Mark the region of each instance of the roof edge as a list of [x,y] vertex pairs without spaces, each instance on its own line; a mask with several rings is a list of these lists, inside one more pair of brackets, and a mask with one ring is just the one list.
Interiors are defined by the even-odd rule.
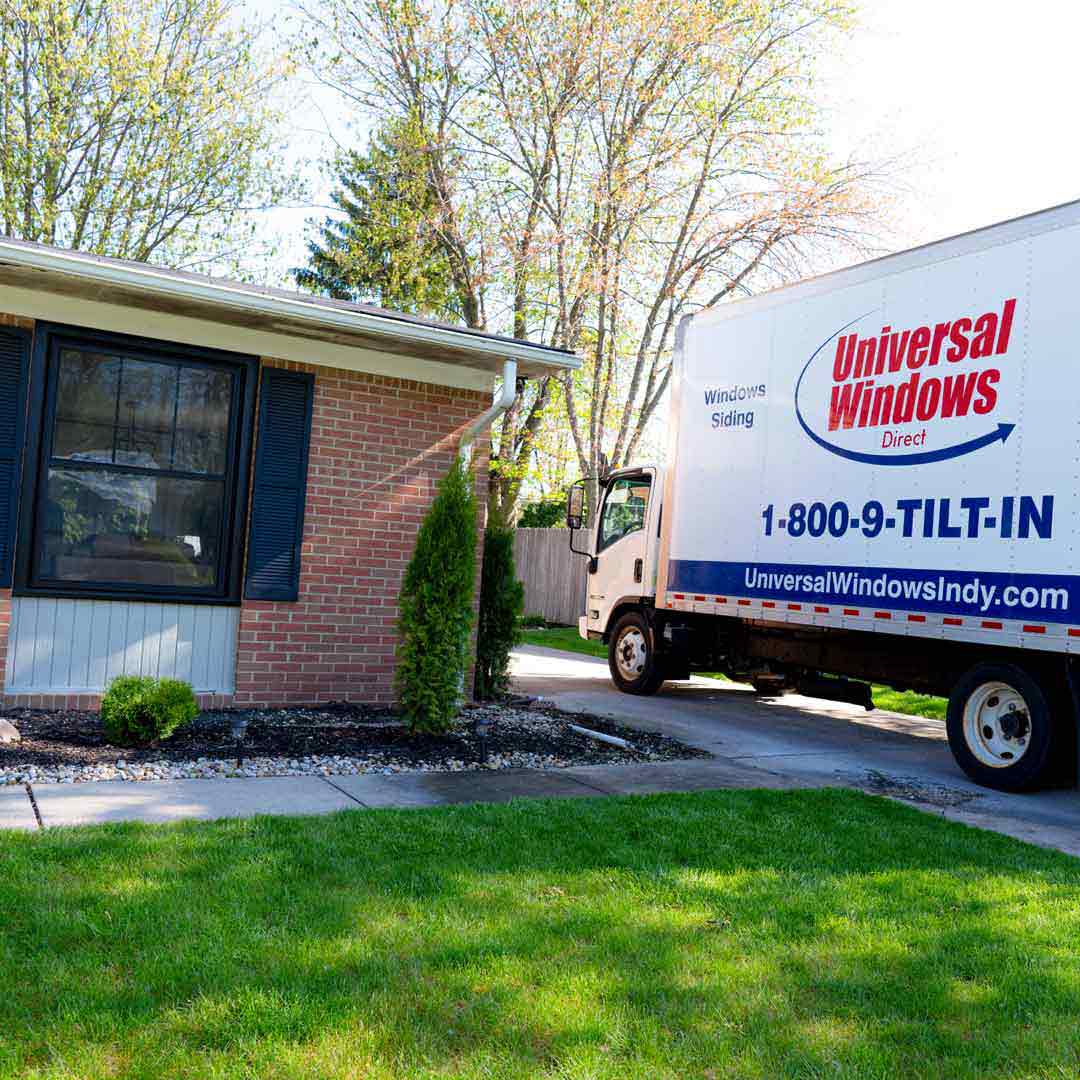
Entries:
[[262,290],[242,283],[171,271],[149,264],[128,262],[45,245],[31,244],[0,237],[0,262],[10,262],[42,272],[69,276],[96,284],[141,290],[161,296],[176,297],[237,310],[252,311],[339,330],[350,330],[412,342],[419,346],[447,346],[497,358],[538,362],[565,369],[577,369],[582,361],[571,351],[407,316],[388,310],[383,313],[353,305],[318,303],[318,299]]

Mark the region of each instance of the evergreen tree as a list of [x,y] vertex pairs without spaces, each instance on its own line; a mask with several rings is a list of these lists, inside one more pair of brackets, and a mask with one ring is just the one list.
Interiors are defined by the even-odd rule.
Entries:
[[482,571],[475,680],[475,695],[478,700],[489,700],[505,692],[509,684],[509,661],[511,650],[521,641],[521,619],[524,607],[524,586],[517,578],[514,557],[514,530],[501,521],[494,521],[485,531]]
[[338,160],[339,187],[330,198],[341,214],[324,220],[315,239],[308,242],[309,266],[292,270],[301,288],[337,299],[375,303],[390,309],[457,322],[462,319],[462,304],[454,283],[448,258],[437,232],[437,221],[418,126],[405,121],[383,129],[372,138],[366,153],[350,152]]
[[460,707],[469,651],[475,588],[476,530],[476,502],[460,456],[440,483],[436,496],[419,530],[414,552],[405,573],[399,604],[399,644],[396,680],[399,702],[411,731],[435,734],[447,731]]

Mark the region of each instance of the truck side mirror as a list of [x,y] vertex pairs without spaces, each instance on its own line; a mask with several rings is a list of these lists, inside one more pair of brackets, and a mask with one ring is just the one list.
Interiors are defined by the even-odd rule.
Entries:
[[587,522],[586,493],[585,480],[579,480],[570,487],[567,500],[566,525],[571,530],[581,530]]

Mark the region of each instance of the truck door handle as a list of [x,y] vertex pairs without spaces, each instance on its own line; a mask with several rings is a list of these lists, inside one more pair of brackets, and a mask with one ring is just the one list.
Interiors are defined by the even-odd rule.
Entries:
[[643,558],[639,558],[635,560],[634,567],[634,583],[641,583],[643,575]]

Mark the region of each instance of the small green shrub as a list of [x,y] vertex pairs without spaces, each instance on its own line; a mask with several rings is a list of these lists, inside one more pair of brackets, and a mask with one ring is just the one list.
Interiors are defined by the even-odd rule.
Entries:
[[190,684],[179,680],[132,676],[119,676],[113,680],[102,697],[100,713],[106,740],[113,745],[129,747],[146,746],[166,738],[182,725],[194,719],[199,710]]
[[440,483],[435,498],[420,527],[414,552],[407,568],[400,595],[398,628],[400,637],[396,683],[399,701],[406,721],[413,733],[441,734],[448,730],[462,703],[472,627],[476,563],[476,502],[460,457]]
[[525,615],[520,619],[520,624],[523,629],[547,629],[547,620],[542,614],[534,613]]
[[485,531],[482,569],[474,691],[477,700],[490,700],[505,692],[509,684],[509,660],[511,651],[521,641],[521,617],[524,605],[524,585],[517,579],[514,555],[514,530],[501,523],[493,523]]

